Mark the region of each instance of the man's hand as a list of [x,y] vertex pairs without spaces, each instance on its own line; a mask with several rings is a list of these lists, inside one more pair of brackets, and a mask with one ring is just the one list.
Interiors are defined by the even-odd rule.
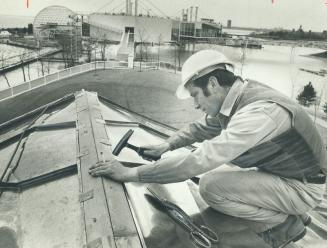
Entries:
[[113,160],[102,162],[98,162],[97,164],[93,165],[89,168],[89,174],[95,177],[102,176],[104,176],[120,182],[134,182],[138,181],[138,179],[137,168],[129,168],[125,167],[118,161],[114,159],[111,159]]
[[146,157],[159,157],[164,153],[170,150],[170,146],[168,142],[163,142],[162,144],[156,145],[142,146],[141,149],[144,149],[143,155]]

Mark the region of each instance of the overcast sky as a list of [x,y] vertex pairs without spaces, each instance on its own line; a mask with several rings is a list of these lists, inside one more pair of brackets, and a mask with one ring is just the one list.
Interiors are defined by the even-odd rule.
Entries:
[[[270,28],[279,27],[290,29],[294,28],[298,29],[301,24],[305,31],[311,30],[316,31],[327,30],[327,0],[274,0],[274,4],[271,0],[139,0],[140,11],[144,13],[149,10],[152,15],[165,15],[174,17],[181,16],[181,11],[192,6],[199,6],[199,17],[213,18],[215,21],[220,22],[226,25],[228,19],[232,19],[232,26],[255,27],[266,27]],[[120,10],[124,8],[125,0],[29,0],[29,8],[26,7],[26,0],[0,0],[0,15],[14,15],[35,16],[39,11],[48,6],[55,5],[61,5],[69,8],[74,11],[85,13],[96,11],[106,11],[110,12],[113,8]]]

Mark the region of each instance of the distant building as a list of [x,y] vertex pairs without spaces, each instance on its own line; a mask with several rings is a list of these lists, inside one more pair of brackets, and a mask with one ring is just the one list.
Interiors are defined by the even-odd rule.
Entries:
[[56,45],[58,44],[71,53],[72,57],[77,58],[81,55],[81,51],[82,23],[78,16],[71,10],[65,7],[61,6],[51,6],[45,8],[39,12],[36,16],[34,20],[33,27],[33,33],[36,40],[42,45]]
[[227,22],[227,28],[231,28],[232,26],[232,22],[233,21],[229,20]]
[[199,39],[197,40],[206,39],[220,37],[222,30],[222,25],[213,21],[213,19],[201,19],[201,21],[187,22],[183,22],[175,21],[174,24],[172,32],[172,40],[184,40]]
[[101,38],[113,41],[120,41],[124,33],[129,33],[130,41],[139,42],[159,42],[159,36],[162,43],[166,41],[166,42],[171,40],[171,35],[173,23],[173,20],[165,18],[146,16],[135,16],[119,14],[92,14],[88,16],[88,22],[90,26],[90,36],[96,38]]
[[121,41],[124,33],[129,33],[129,42],[145,42],[154,43],[163,42],[178,41],[182,39],[196,39],[218,37],[221,35],[222,27],[221,23],[217,23],[212,19],[203,18],[199,22],[194,17],[194,21],[188,20],[188,14],[183,12],[182,17],[182,21],[165,18],[148,16],[136,16],[121,14],[92,14],[88,16],[88,20],[90,36],[94,38],[115,41]]
[[9,38],[11,35],[11,33],[7,31],[1,31],[0,34],[0,43],[6,43],[9,39]]
[[205,18],[201,18],[201,21],[204,22],[210,23],[214,23],[214,19]]

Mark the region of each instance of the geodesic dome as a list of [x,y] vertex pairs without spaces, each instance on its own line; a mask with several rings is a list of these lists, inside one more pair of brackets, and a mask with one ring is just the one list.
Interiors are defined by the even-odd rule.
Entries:
[[75,16],[76,14],[71,10],[63,6],[50,6],[41,10],[36,16],[34,20],[33,27],[33,32],[36,39],[39,40],[40,38],[40,33],[45,29],[47,29],[47,27],[51,27],[52,29],[56,26],[58,27],[71,26],[73,21],[71,17]]

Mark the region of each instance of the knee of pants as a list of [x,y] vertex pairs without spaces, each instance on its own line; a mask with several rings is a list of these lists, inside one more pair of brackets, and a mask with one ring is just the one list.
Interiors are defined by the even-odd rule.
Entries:
[[213,195],[218,196],[222,196],[222,195],[219,189],[219,178],[217,178],[217,175],[213,176],[213,175],[208,174],[201,177],[199,184],[199,192],[202,198],[208,203],[213,197]]

